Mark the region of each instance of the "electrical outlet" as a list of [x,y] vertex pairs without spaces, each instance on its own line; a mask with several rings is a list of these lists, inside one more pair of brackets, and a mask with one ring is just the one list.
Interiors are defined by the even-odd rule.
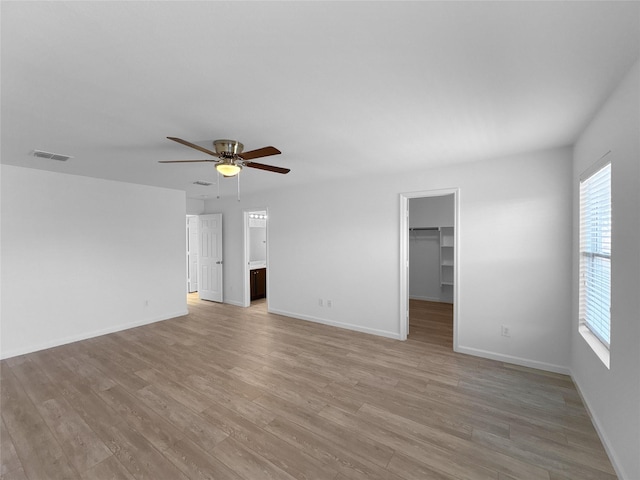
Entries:
[[332,300],[327,300],[326,302],[326,306],[329,308],[332,308]]
[[323,307],[324,306],[323,299],[319,298],[321,299],[318,299],[318,305],[319,307]]
[[510,327],[503,325],[501,325],[501,335],[505,337],[510,337]]

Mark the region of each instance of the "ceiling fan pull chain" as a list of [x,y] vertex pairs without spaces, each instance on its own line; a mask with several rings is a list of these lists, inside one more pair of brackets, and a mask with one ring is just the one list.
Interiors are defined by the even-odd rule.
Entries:
[[237,201],[240,202],[240,174],[238,174],[236,175],[237,179]]
[[217,199],[220,199],[220,173],[216,171],[217,173]]

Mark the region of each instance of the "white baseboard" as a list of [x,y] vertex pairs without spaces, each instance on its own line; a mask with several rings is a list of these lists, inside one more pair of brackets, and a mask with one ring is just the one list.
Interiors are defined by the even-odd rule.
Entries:
[[71,343],[125,330],[178,317],[188,315],[188,310],[168,314],[153,318],[118,325],[99,330],[92,331],[57,339],[44,343],[1,352],[0,359],[4,359],[26,354]]
[[466,347],[458,345],[455,349],[456,352],[499,361],[546,371],[568,375],[571,373],[568,367],[522,358],[488,351],[469,347]]
[[428,301],[432,302],[445,303],[452,304],[454,300],[445,299],[438,297],[434,297],[420,296],[410,295],[408,299],[415,300]]
[[224,299],[223,303],[232,305],[245,308],[245,306],[243,302],[234,300]]
[[441,302],[441,299],[438,297],[432,297],[416,295],[411,295],[410,294],[409,299],[414,300],[418,300],[434,302]]
[[616,474],[620,480],[632,479],[626,473],[622,467],[608,438],[597,417],[594,415],[587,399],[583,394],[577,379],[571,373],[571,378],[590,418],[599,437],[611,462]]
[[346,329],[393,339],[400,339],[399,333],[370,328],[357,325],[333,321],[321,318],[274,309],[269,308],[268,311],[270,313],[284,316],[296,319],[303,320]]

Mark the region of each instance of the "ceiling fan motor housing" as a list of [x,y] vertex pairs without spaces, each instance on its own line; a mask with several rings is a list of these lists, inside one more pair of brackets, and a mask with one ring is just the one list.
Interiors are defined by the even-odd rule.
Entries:
[[242,152],[244,147],[243,144],[234,140],[223,139],[219,140],[215,140],[213,143],[216,153],[224,157],[232,157]]

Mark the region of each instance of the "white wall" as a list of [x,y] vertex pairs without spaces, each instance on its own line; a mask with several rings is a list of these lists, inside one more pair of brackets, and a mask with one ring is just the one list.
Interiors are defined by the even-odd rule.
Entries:
[[409,220],[409,228],[420,227],[427,227],[454,226],[455,216],[455,212],[454,195],[447,195],[415,198],[409,199],[409,207],[410,211]]
[[158,188],[2,165],[1,170],[1,253],[2,257],[1,354],[4,358],[180,315],[186,314],[185,275],[185,194],[181,191]]
[[198,215],[203,214],[205,210],[204,200],[200,199],[186,198],[186,215]]
[[574,252],[578,251],[579,240],[578,219],[579,175],[608,151],[612,164],[612,288],[610,370],[605,367],[578,332],[578,255],[574,253],[572,348],[572,374],[594,419],[596,425],[622,480],[640,479],[640,213],[640,92],[640,63],[636,64],[581,136],[574,149],[573,185],[574,189]]
[[[320,184],[287,187],[287,177],[282,177],[282,188],[237,201],[231,196],[205,202],[207,212],[224,212],[225,301],[242,305],[243,280],[242,249],[242,211],[257,205],[269,207],[269,308],[274,312],[397,338],[400,330],[399,305],[400,252],[399,247],[399,193],[460,187],[460,300],[458,304],[459,351],[564,372],[568,372],[571,304],[571,149],[567,148],[397,175],[365,176]],[[500,336],[501,324],[509,325],[512,334],[510,339]],[[318,298],[333,300],[333,308],[318,307]]]
[[[440,282],[440,233],[436,230],[413,230],[409,236],[409,296],[413,299],[453,303],[453,287],[449,285],[442,286]],[[453,195],[438,196],[409,199],[409,228],[420,228],[453,227],[455,220],[455,201]]]

